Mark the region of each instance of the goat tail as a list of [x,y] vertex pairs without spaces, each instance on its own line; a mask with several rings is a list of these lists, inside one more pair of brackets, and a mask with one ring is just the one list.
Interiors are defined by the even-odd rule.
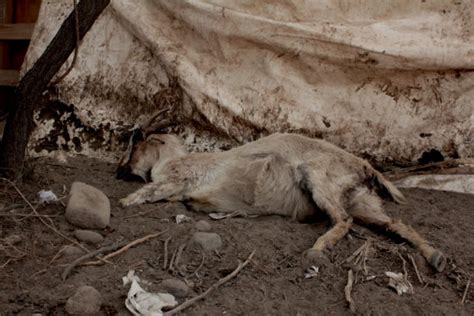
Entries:
[[374,174],[376,179],[376,183],[379,189],[381,189],[384,193],[388,193],[389,196],[396,202],[400,204],[404,204],[406,203],[406,199],[405,197],[394,184],[387,179],[379,172],[374,169]]

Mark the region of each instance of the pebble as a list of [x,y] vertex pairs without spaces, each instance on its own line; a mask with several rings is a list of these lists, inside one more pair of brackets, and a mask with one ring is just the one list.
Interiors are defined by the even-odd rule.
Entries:
[[94,187],[81,182],[73,182],[69,195],[69,199],[65,215],[68,222],[78,227],[92,229],[102,229],[109,225],[110,219],[110,202],[106,195],[101,191]]
[[189,293],[190,292],[190,288],[182,281],[181,280],[172,278],[173,279],[166,279],[162,281],[161,285],[161,289],[166,292],[178,298],[182,298],[186,297]]
[[99,244],[103,242],[104,238],[102,235],[96,232],[88,230],[74,230],[74,235],[78,240],[86,242],[92,244]]
[[93,314],[99,312],[102,304],[102,297],[100,293],[94,288],[90,286],[82,286],[77,289],[74,295],[69,298],[66,303],[65,308],[67,313],[71,315],[82,315]]
[[85,252],[84,250],[76,246],[70,245],[66,245],[68,246],[65,246],[62,252],[64,256],[76,256],[84,254]]
[[210,231],[211,229],[211,224],[208,222],[204,220],[200,220],[195,224],[195,228],[199,231]]
[[196,244],[200,246],[205,250],[207,251],[211,251],[219,249],[222,245],[222,240],[220,236],[216,233],[200,232],[195,232],[191,239],[191,243]]

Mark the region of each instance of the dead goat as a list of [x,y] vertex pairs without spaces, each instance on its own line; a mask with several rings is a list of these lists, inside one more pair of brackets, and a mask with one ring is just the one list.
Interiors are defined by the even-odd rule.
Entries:
[[205,212],[239,212],[250,215],[276,214],[302,220],[320,211],[327,212],[334,226],[319,238],[306,253],[309,259],[320,260],[325,258],[324,251],[331,248],[348,233],[354,219],[364,224],[380,226],[400,236],[414,245],[437,271],[442,271],[446,265],[446,258],[441,251],[434,248],[412,228],[399,221],[392,220],[383,210],[381,197],[386,197],[398,202],[405,202],[402,193],[367,162],[323,140],[309,138],[295,134],[275,134],[227,151],[211,153],[188,153],[181,138],[173,135],[154,133],[160,126],[134,130],[127,152],[119,163],[117,178],[126,178],[132,174],[146,179],[151,170],[151,182],[135,192],[120,200],[121,206],[160,201],[183,201],[194,209]]

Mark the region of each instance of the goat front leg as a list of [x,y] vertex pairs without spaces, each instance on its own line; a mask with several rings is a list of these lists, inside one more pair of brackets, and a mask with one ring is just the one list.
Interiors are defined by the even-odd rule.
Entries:
[[136,204],[142,204],[146,202],[154,202],[167,199],[173,196],[180,195],[182,194],[184,188],[184,184],[169,182],[171,183],[151,183],[144,186],[138,190],[124,198],[120,199],[119,203],[123,207],[125,207]]

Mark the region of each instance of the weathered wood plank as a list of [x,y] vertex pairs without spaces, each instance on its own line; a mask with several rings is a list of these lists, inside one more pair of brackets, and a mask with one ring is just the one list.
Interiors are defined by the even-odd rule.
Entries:
[[0,40],[30,40],[33,32],[34,27],[35,23],[17,23],[13,24],[9,23],[0,24]]

